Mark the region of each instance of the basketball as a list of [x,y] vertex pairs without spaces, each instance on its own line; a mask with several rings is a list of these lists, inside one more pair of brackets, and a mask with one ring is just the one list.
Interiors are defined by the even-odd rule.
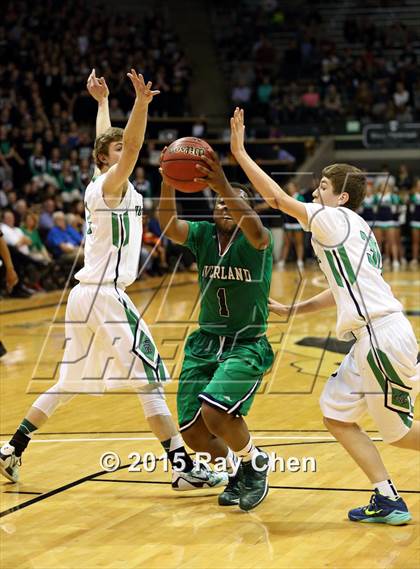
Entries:
[[165,175],[173,186],[177,189],[187,193],[192,193],[197,192],[205,188],[208,184],[195,182],[194,178],[202,177],[202,173],[196,168],[197,164],[207,165],[200,158],[203,156],[209,156],[212,149],[210,145],[205,141],[199,138],[191,137],[183,137],[171,143],[164,154],[162,161],[162,168]]
[[260,0],[197,2],[101,1],[99,27],[97,2],[70,0],[52,1],[0,0],[0,337],[0,567],[15,569],[171,569],[201,567],[237,569],[339,568],[344,569],[420,569],[420,503],[419,452],[420,433],[419,375],[420,305],[420,203],[420,111],[420,0]]

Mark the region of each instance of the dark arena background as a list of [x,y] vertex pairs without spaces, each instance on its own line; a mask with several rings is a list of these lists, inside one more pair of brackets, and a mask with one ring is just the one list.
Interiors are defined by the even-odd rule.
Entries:
[[[200,298],[195,254],[168,238],[157,217],[161,182],[159,167],[162,149],[180,137],[204,138],[217,153],[228,180],[249,185],[255,210],[273,236],[273,268],[270,297],[290,307],[328,288],[313,251],[310,234],[293,226],[293,219],[272,208],[257,194],[230,150],[230,119],[236,106],[245,109],[245,146],[252,159],[283,188],[303,203],[311,202],[326,165],[347,162],[366,172],[366,196],[358,212],[371,226],[382,256],[383,275],[420,338],[420,5],[418,0],[385,1],[185,0],[54,1],[2,0],[0,27],[0,197],[2,241],[0,275],[0,446],[10,440],[34,400],[58,381],[66,340],[64,325],[68,294],[77,283],[74,274],[83,266],[85,243],[91,225],[85,214],[85,191],[94,173],[93,151],[97,105],[85,86],[92,69],[107,81],[111,124],[124,129],[133,106],[135,92],[126,74],[133,68],[161,92],[150,102],[145,139],[129,181],[143,198],[141,251],[129,262],[139,266],[137,277],[126,292],[149,327],[172,380],[165,389],[167,404],[177,422],[176,396],[187,336],[198,327]],[[337,340],[335,307],[316,314],[269,313],[267,334],[275,359],[262,380],[246,420],[255,445],[276,459],[266,500],[250,513],[217,505],[221,487],[174,492],[165,454],[144,416],[137,394],[123,389],[98,397],[82,394],[58,409],[45,426],[34,432],[16,483],[1,477],[0,566],[6,569],[187,569],[250,568],[413,569],[420,567],[419,534],[420,506],[420,453],[386,444],[370,414],[364,414],[360,424],[377,447],[413,518],[406,526],[353,523],[347,517],[348,510],[369,503],[373,485],[325,426],[318,401],[324,386],[355,342]],[[208,187],[194,194],[176,192],[177,216],[186,221],[212,221],[217,195]],[[117,462],[110,467],[103,456],[110,454]],[[109,356],[105,353],[96,364],[104,367]]]

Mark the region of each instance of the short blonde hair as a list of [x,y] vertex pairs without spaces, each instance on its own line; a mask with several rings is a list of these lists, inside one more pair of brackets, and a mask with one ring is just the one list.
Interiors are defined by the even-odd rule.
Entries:
[[93,153],[93,157],[96,165],[100,170],[104,165],[100,158],[100,154],[104,154],[107,155],[109,150],[109,145],[113,142],[122,141],[124,129],[116,127],[110,127],[102,134],[96,138]]

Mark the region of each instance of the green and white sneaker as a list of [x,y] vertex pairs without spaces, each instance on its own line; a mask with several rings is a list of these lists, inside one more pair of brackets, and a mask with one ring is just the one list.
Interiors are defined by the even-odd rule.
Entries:
[[21,464],[21,457],[17,457],[15,454],[15,447],[7,443],[1,447],[0,452],[0,473],[13,483],[17,482],[19,478],[19,468]]
[[242,462],[241,473],[239,483],[240,498],[239,503],[240,509],[246,511],[252,510],[264,500],[268,493],[269,488],[268,483],[269,461],[269,456],[263,451],[259,450],[259,454],[255,459],[246,462]]
[[221,506],[228,506],[239,505],[240,494],[239,483],[241,466],[239,466],[238,470],[235,476],[229,476],[229,481],[226,487],[222,493],[218,497],[218,504]]
[[176,491],[187,491],[206,488],[213,488],[221,486],[225,486],[228,482],[228,476],[226,472],[216,472],[202,464],[196,464],[191,471],[184,472],[173,470],[172,473],[172,489]]

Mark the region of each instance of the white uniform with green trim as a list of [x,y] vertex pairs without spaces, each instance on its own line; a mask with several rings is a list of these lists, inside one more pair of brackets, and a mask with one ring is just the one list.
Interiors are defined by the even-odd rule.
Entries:
[[87,229],[86,233],[84,266],[74,277],[82,283],[93,284],[115,283],[122,288],[126,288],[136,279],[137,275],[142,236],[142,219],[143,199],[141,195],[135,191],[133,186],[129,181],[127,191],[118,208],[110,209],[106,204],[102,195],[102,188],[106,173],[94,179],[86,188],[85,201]]
[[136,307],[124,291],[137,277],[142,235],[142,196],[136,192],[130,182],[126,193],[118,208],[112,209],[105,204],[102,194],[103,175],[91,181],[86,190],[85,200],[87,228],[84,266],[75,276],[81,282],[69,294],[66,312],[65,331],[66,341],[64,355],[60,364],[59,387],[69,392],[100,394],[109,389],[124,389],[129,387],[139,391],[147,390],[148,386],[168,380],[168,373],[161,359],[149,328],[141,318]]
[[365,411],[369,410],[384,439],[389,442],[399,440],[409,429],[413,420],[413,403],[420,386],[419,367],[416,363],[418,347],[412,327],[402,312],[403,308],[382,276],[382,259],[375,237],[366,222],[356,213],[346,208],[332,208],[313,203],[305,205],[308,215],[308,224],[304,229],[312,232],[312,244],[337,305],[337,337],[342,340],[357,340],[337,371],[329,378],[320,400],[322,410],[325,416],[346,422],[357,422]]

